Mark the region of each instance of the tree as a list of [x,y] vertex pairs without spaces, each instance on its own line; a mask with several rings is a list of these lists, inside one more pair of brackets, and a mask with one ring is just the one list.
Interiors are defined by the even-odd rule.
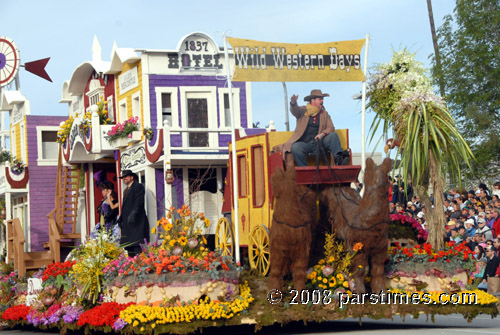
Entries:
[[[405,186],[411,180],[416,188],[424,198],[430,229],[428,240],[436,251],[444,247],[443,237],[445,222],[443,206],[444,176],[446,171],[461,180],[461,163],[470,165],[473,155],[467,144],[460,134],[451,115],[446,108],[445,102],[434,93],[431,81],[421,63],[415,60],[415,56],[406,50],[394,53],[391,63],[377,65],[369,83],[368,97],[370,101],[368,105],[376,114],[370,131],[373,137],[379,126],[383,126],[385,133],[389,127],[393,128],[397,140],[400,144],[397,155],[401,158],[400,166]],[[434,209],[431,209],[430,202],[427,196],[428,187],[432,187],[435,197]]]
[[432,71],[435,79],[444,83],[448,108],[455,118],[462,134],[469,143],[477,161],[472,166],[476,173],[481,176],[488,177],[497,176],[500,170],[500,104],[500,2],[496,0],[457,0],[453,15],[445,16],[443,25],[439,27],[437,35],[439,47],[441,66],[440,67],[435,56]]

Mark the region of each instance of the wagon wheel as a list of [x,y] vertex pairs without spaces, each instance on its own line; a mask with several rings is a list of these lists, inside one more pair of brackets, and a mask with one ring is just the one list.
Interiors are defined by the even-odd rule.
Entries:
[[257,225],[252,231],[250,235],[250,242],[248,248],[248,253],[250,265],[252,269],[256,269],[263,277],[268,273],[270,266],[270,257],[269,236],[269,232],[268,228],[263,225]]
[[233,256],[234,246],[234,236],[231,222],[225,217],[219,220],[217,224],[215,236],[215,245],[222,253],[222,255],[229,255]]

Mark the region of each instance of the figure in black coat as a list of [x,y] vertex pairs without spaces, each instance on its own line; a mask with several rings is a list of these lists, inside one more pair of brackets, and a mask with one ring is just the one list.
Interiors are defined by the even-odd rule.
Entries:
[[121,244],[127,243],[128,244],[125,248],[128,252],[129,256],[133,257],[134,256],[141,252],[140,243],[144,243],[145,238],[149,242],[149,225],[145,210],[144,203],[145,189],[143,185],[139,183],[138,176],[130,170],[123,170],[121,178],[127,187],[124,192],[121,215],[118,221],[121,229]]

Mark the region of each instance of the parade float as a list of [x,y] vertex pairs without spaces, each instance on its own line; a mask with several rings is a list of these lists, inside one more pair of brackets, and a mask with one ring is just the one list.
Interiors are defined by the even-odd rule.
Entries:
[[[312,322],[332,321],[350,317],[391,318],[396,314],[413,316],[460,313],[469,321],[479,314],[498,315],[499,301],[495,296],[474,288],[472,272],[476,265],[474,254],[463,245],[452,243],[436,249],[427,243],[427,232],[409,218],[389,215],[384,204],[375,202],[376,213],[363,213],[363,199],[377,200],[369,191],[362,196],[354,194],[349,185],[357,179],[361,166],[353,165],[347,129],[338,130],[343,149],[349,151],[350,164],[346,166],[316,166],[297,168],[294,181],[298,185],[318,186],[318,194],[330,200],[318,213],[325,228],[309,242],[319,247],[319,257],[305,273],[305,289],[298,291],[287,277],[277,291],[270,295],[269,280],[265,275],[273,265],[270,256],[271,230],[279,225],[274,217],[273,191],[269,183],[275,169],[288,169],[280,152],[271,152],[274,145],[285,142],[292,132],[271,132],[239,137],[229,149],[238,149],[238,166],[229,163],[225,186],[224,217],[216,223],[216,250],[210,250],[203,234],[210,222],[204,214],[191,211],[187,205],[169,209],[151,231],[157,239],[152,243],[144,245],[142,253],[131,258],[107,231],[100,232],[73,250],[65,262],[55,262],[36,272],[31,271],[19,278],[9,265],[4,266],[0,283],[0,308],[2,325],[6,327],[48,329],[76,333],[111,332],[125,334],[191,333],[204,328],[250,324],[257,330],[265,326],[295,321]],[[346,67],[352,70],[357,80],[365,80],[359,66],[363,40],[348,44],[346,51],[336,44],[335,54],[323,58],[324,51],[317,52],[314,64],[326,72],[338,70],[340,77],[336,80],[349,80]],[[336,218],[335,205],[347,197],[354,203],[352,212],[341,213],[350,229],[370,231],[373,225],[383,227],[366,241],[359,234],[343,235]],[[387,198],[387,162],[379,166],[372,161],[366,167],[374,177],[364,182],[367,189],[384,189],[384,202]],[[369,258],[378,260],[376,280],[384,279],[386,289],[379,292],[375,289],[373,268],[363,262]],[[366,214],[375,222],[365,227],[366,222],[348,222]],[[248,255],[239,263],[239,250],[248,249]],[[403,246],[396,241],[390,246],[390,240],[412,240]],[[374,240],[382,250],[370,251]],[[266,60],[265,54],[247,59]],[[232,186],[240,186],[240,191],[232,193]],[[241,67],[242,53],[235,65]],[[352,44],[358,45],[359,51],[353,50]],[[294,243],[294,248],[306,247]],[[309,251],[316,252],[311,244]]]
[[[241,267],[228,256],[207,249],[204,238],[199,232],[200,226],[209,223],[201,213],[191,213],[190,208],[184,207],[177,210],[171,208],[167,216],[158,221],[159,241],[145,246],[142,253],[132,258],[113,241],[113,237],[104,231],[73,251],[67,261],[50,264],[44,269],[30,275],[28,284],[6,265],[1,278],[1,318],[3,327],[48,329],[74,333],[111,332],[126,334],[161,333],[189,333],[203,328],[248,324],[254,325],[256,330],[276,323],[285,324],[292,321],[317,322],[355,317],[390,318],[395,314],[417,316],[422,313],[427,315],[459,313],[469,320],[480,314],[498,315],[499,300],[491,294],[474,289],[471,274],[475,267],[474,255],[462,244],[448,243],[444,250],[435,251],[426,243],[403,248],[396,243],[388,251],[389,260],[386,264],[388,291],[384,294],[393,294],[392,301],[383,301],[383,295],[358,295],[353,278],[358,272],[366,273],[362,266],[351,269],[352,259],[366,247],[359,241],[352,250],[333,234],[326,234],[322,258],[308,271],[305,291],[296,292],[291,283],[278,301],[269,296],[268,279]],[[38,289],[29,287],[36,278],[42,283]],[[369,287],[371,278],[366,275],[365,281]],[[433,281],[441,285],[432,286]]]

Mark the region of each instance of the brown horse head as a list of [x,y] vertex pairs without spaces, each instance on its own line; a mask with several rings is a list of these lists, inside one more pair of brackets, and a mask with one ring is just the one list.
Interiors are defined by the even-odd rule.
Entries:
[[390,185],[387,176],[391,168],[391,159],[389,158],[384,159],[383,163],[378,167],[371,158],[366,158],[366,166],[364,180],[365,194],[378,190],[383,190],[383,192],[387,193]]

